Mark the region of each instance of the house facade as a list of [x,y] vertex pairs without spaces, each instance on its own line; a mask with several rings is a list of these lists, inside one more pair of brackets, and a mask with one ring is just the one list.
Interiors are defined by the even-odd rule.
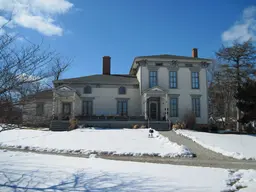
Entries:
[[123,75],[111,74],[111,59],[108,55],[103,57],[103,69],[102,74],[54,81],[54,87],[52,101],[52,114],[55,119],[62,119],[66,117],[82,117],[89,118],[95,116],[108,116],[131,117],[145,120],[158,121],[171,119],[173,121],[181,120],[188,111],[194,113],[199,124],[208,124],[208,99],[207,66],[211,63],[210,59],[199,58],[197,49],[193,48],[191,57],[171,55],[157,55],[136,57],[131,66],[129,74]]

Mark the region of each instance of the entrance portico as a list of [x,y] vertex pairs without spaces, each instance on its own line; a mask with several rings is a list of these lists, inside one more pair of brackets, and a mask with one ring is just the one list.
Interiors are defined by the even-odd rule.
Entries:
[[156,87],[153,87],[144,91],[142,95],[143,97],[142,107],[142,111],[144,111],[145,120],[151,120],[155,121],[164,120],[168,121],[168,102],[169,104],[168,92],[159,86],[154,86]]

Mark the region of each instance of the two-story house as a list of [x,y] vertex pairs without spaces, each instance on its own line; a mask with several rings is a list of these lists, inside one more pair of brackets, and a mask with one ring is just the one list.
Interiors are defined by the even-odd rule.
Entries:
[[199,124],[207,124],[208,120],[207,79],[207,67],[212,60],[208,59],[198,58],[198,51],[194,47],[191,57],[171,55],[157,55],[136,57],[131,66],[129,74],[123,75],[111,74],[111,59],[108,55],[103,57],[103,70],[102,74],[54,81],[53,99],[51,111],[46,112],[42,109],[44,106],[42,102],[36,107],[43,113],[51,113],[56,119],[60,119],[64,116],[82,116],[86,117],[97,116],[110,116],[141,117],[145,120],[157,121],[171,119],[172,121],[181,120],[187,111],[193,111]]

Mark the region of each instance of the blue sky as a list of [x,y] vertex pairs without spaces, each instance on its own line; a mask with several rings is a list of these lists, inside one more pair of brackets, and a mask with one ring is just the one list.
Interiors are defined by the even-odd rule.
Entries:
[[52,0],[51,3],[41,0],[33,0],[37,3],[31,3],[29,8],[25,9],[22,3],[16,4],[10,3],[13,1],[0,0],[0,9],[5,10],[5,15],[0,16],[0,24],[6,14],[10,11],[12,6],[16,8],[18,14],[14,19],[13,26],[9,26],[8,30],[19,34],[21,38],[20,43],[28,43],[21,37],[25,37],[30,41],[36,43],[44,41],[44,44],[59,52],[63,56],[73,58],[74,60],[70,68],[63,76],[63,78],[82,76],[93,74],[98,74],[102,72],[102,56],[106,55],[111,56],[111,72],[120,74],[129,72],[130,67],[134,57],[143,55],[164,54],[172,54],[190,56],[192,48],[194,47],[199,49],[199,57],[214,58],[214,53],[223,43],[227,44],[236,39],[245,40],[251,37],[255,39],[256,31],[256,5],[255,1],[244,0],[208,1],[201,0],[191,1],[154,0],[150,1],[146,0],[133,0],[129,1],[119,0]]

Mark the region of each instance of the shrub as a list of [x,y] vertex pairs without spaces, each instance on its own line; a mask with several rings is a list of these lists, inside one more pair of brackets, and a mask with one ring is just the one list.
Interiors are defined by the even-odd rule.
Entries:
[[139,127],[139,125],[135,124],[133,127],[133,129],[138,129]]
[[254,128],[251,123],[249,124],[248,125],[244,127],[245,131],[250,134],[254,133]]
[[210,132],[214,133],[218,133],[218,126],[214,124],[211,124],[210,127]]
[[185,127],[185,123],[181,122],[177,122],[171,126],[173,127],[171,128],[176,129],[184,129]]
[[189,129],[194,129],[196,124],[196,119],[195,115],[192,111],[188,111],[184,114],[183,121],[185,123],[185,127]]

